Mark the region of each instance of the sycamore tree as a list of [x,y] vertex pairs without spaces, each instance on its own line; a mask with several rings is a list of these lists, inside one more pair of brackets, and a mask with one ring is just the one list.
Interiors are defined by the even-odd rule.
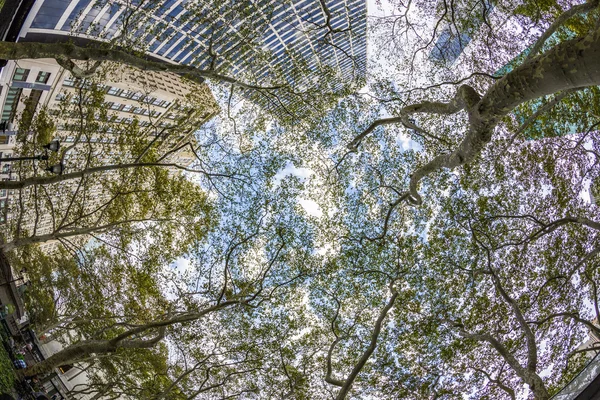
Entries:
[[[20,123],[23,133],[43,125],[52,130],[52,125],[68,121],[60,130],[71,131],[75,141],[54,157],[51,162],[69,162],[69,170],[57,177],[49,176],[34,166],[22,165],[18,168],[19,180],[2,182],[2,189],[14,191],[18,198],[1,249],[29,251],[28,245],[57,239],[68,251],[54,255],[56,260],[39,260],[48,267],[38,272],[38,286],[48,285],[53,289],[41,296],[48,303],[35,305],[44,330],[74,332],[66,341],[67,347],[45,363],[25,372],[29,375],[48,371],[62,364],[103,357],[118,350],[152,348],[168,334],[167,328],[200,319],[207,314],[236,305],[257,307],[270,292],[294,282],[302,273],[288,276],[281,281],[269,282],[269,290],[262,287],[281,250],[274,251],[273,260],[260,260],[269,267],[248,281],[230,275],[234,269],[226,261],[220,289],[201,301],[178,295],[176,304],[184,304],[173,315],[161,309],[154,315],[113,315],[126,303],[131,306],[132,301],[109,292],[98,291],[100,281],[108,278],[125,287],[135,284],[135,270],[126,266],[146,267],[150,257],[156,267],[189,250],[189,243],[197,245],[210,223],[207,196],[182,177],[170,175],[165,168],[175,168],[203,175],[209,188],[219,193],[219,178],[231,179],[236,185],[245,180],[235,172],[211,172],[216,168],[207,160],[212,152],[188,143],[169,151],[159,146],[171,130],[181,131],[185,118],[176,126],[154,132],[155,139],[148,137],[138,124],[114,127],[105,109],[101,83],[103,70],[115,62],[139,69],[177,73],[193,82],[202,83],[206,78],[228,85],[228,112],[235,107],[233,100],[238,98],[237,90],[250,91],[258,103],[282,108],[289,122],[300,112],[321,113],[343,90],[326,87],[295,88],[290,82],[297,82],[308,70],[306,59],[290,72],[272,71],[272,82],[259,82],[256,77],[264,74],[253,68],[239,78],[231,78],[232,68],[223,49],[229,40],[227,26],[216,24],[206,39],[211,60],[210,67],[202,69],[195,65],[185,67],[151,62],[142,57],[129,25],[145,20],[148,11],[131,5],[124,14],[124,33],[99,48],[82,48],[72,44],[0,44],[4,55],[13,60],[28,58],[53,58],[76,78],[77,95],[66,99],[60,110],[42,110],[35,119],[26,114],[27,123]],[[254,47],[257,65],[268,64],[269,52],[263,50],[255,34],[272,22],[266,19],[238,32],[246,36],[233,51],[242,52]],[[251,243],[263,229],[253,232],[258,217],[252,213],[254,219],[228,239],[234,244],[225,253],[227,257]],[[188,168],[168,161],[168,157],[187,146],[196,158],[196,168]],[[323,46],[333,45],[334,36],[346,33],[332,27],[329,17],[323,26],[313,26],[310,31],[324,35]],[[118,137],[119,152],[92,142],[95,135],[110,129]],[[21,153],[38,151],[47,136],[23,134]],[[191,14],[189,24],[213,23],[215,10],[209,8],[209,14]],[[239,14],[230,25],[249,12],[247,2],[225,11]],[[69,289],[85,282],[90,296],[79,298]],[[256,151],[242,158],[265,163],[263,155]],[[280,240],[287,247],[285,229],[279,228],[272,240]],[[165,27],[149,26],[145,34],[163,35]],[[319,72],[323,81],[327,83],[334,74],[328,67]],[[220,387],[222,383],[188,390],[208,391]],[[264,166],[272,179],[277,161]],[[239,169],[239,163],[229,161],[228,171]],[[92,272],[90,276],[77,271],[84,266]],[[235,151],[245,152],[244,145],[235,144]],[[268,200],[261,198],[259,206],[268,208]],[[244,183],[260,194],[254,182]],[[218,148],[222,140],[218,137],[211,145]],[[215,234],[219,239],[227,236],[220,232]],[[234,137],[241,137],[234,126]],[[327,4],[319,6],[328,13]],[[266,117],[258,125],[266,126]],[[213,256],[223,258],[223,252]],[[231,369],[225,361],[222,367]]]
[[[219,135],[206,131],[204,156],[214,165],[243,177],[215,187],[214,203],[218,221],[206,241],[187,252],[189,267],[168,276],[169,297],[153,314],[115,315],[71,342],[63,351],[24,372],[29,375],[46,371],[64,363],[85,360],[108,360],[114,370],[130,351],[160,351],[158,342],[168,345],[169,365],[121,382],[98,374],[95,387],[111,396],[117,393],[150,398],[447,398],[548,399],[586,364],[585,356],[596,349],[578,348],[591,332],[598,334],[598,235],[600,216],[588,189],[600,174],[596,85],[600,84],[600,36],[597,2],[578,4],[547,2],[458,2],[391,2],[392,14],[374,17],[372,27],[376,57],[368,88],[343,99],[317,123],[289,125],[251,115],[252,106],[227,103]],[[135,385],[155,376],[156,386]],[[110,59],[113,49],[94,59]]]
[[[293,290],[317,269],[309,251],[304,244],[310,242],[310,231],[292,200],[299,184],[293,181],[285,182],[266,199],[262,191],[255,190],[255,196],[242,204],[229,204],[230,210],[237,213],[238,219],[225,218],[211,234],[208,242],[191,251],[195,256],[192,265],[180,274],[168,274],[161,279],[159,269],[148,273],[170,292],[151,295],[146,277],[132,273],[146,266],[146,261],[125,256],[121,259],[109,258],[97,248],[84,249],[76,262],[80,264],[89,260],[89,265],[83,272],[76,268],[65,271],[75,278],[91,272],[90,282],[103,283],[93,309],[82,306],[73,316],[65,315],[61,327],[72,333],[64,349],[41,363],[23,371],[25,375],[45,373],[60,365],[95,361],[89,371],[106,377],[113,365],[128,362],[127,351],[152,351],[162,342],[180,349],[179,360],[174,359],[168,372],[158,370],[149,375],[149,380],[163,375],[177,384],[156,386],[152,395],[162,399],[183,391],[189,396],[196,392],[213,397],[221,393],[254,392],[270,386],[274,392],[279,391],[272,385],[293,386],[293,391],[301,391],[302,381],[289,347],[282,344],[281,339],[287,337],[278,330],[290,325],[285,332],[291,335],[303,329],[301,312],[295,321],[289,319],[285,309],[301,303],[301,295]],[[105,382],[112,384],[112,392],[124,390],[133,378],[116,376]],[[62,288],[62,292],[73,290],[95,293],[94,287],[89,287],[84,279],[74,289]],[[247,386],[253,375],[257,384],[252,389]],[[267,320],[279,314],[280,323]],[[276,169],[272,168],[265,174],[272,177]],[[269,385],[263,385],[264,378],[273,380]],[[265,319],[265,324],[256,324],[257,318]],[[281,351],[286,361],[282,364],[279,360]],[[71,307],[75,301],[68,300],[66,306]],[[277,360],[272,359],[274,353],[279,355]],[[48,279],[56,278],[54,272]]]
[[[312,197],[323,209],[320,244],[332,249],[333,261],[342,255],[365,254],[364,261],[336,262],[335,274],[344,274],[346,298],[337,286],[329,309],[332,343],[324,366],[326,382],[341,389],[334,392],[338,399],[347,397],[349,380],[354,379],[354,396],[376,393],[384,397],[476,397],[548,399],[583,365],[579,355],[594,349],[577,349],[590,332],[597,332],[597,253],[598,211],[587,195],[589,185],[598,177],[595,86],[599,82],[590,57],[599,55],[596,3],[571,6],[551,4],[532,19],[531,5],[495,4],[495,12],[489,15],[485,3],[460,4],[397,4],[393,16],[378,19],[380,39],[396,51],[387,58],[383,77],[375,81],[369,94],[346,99],[327,119],[321,130],[310,133],[333,154],[330,162],[308,164],[321,171]],[[411,266],[400,278],[382,267],[394,264],[380,259],[399,246],[406,253],[397,260]],[[362,323],[364,301],[352,302],[373,288],[382,298],[368,309],[373,313],[369,324]],[[378,283],[362,278],[363,287],[351,284],[349,272],[388,276]],[[563,138],[548,137],[550,132],[575,128],[575,132]],[[400,288],[389,283],[398,279],[410,295],[403,304]],[[544,32],[539,40],[526,42],[531,30]],[[451,70],[448,59],[459,48],[458,62]],[[435,57],[439,45],[446,51],[446,59]],[[336,349],[347,342],[349,351],[336,354]],[[521,48],[515,48],[515,38],[522,39]],[[374,109],[385,117],[371,117]],[[475,24],[477,14],[486,19]],[[434,81],[423,79],[426,72]]]
[[[154,129],[154,139],[148,138],[147,130],[135,124],[114,127],[109,112],[103,109],[102,82],[108,70],[124,65],[142,71],[157,71],[177,74],[196,84],[209,80],[217,84],[216,90],[226,101],[229,119],[241,95],[252,98],[256,106],[247,107],[246,112],[260,113],[263,127],[271,123],[274,116],[295,129],[310,123],[362,78],[353,55],[341,50],[354,66],[354,76],[350,82],[341,82],[327,60],[317,60],[318,70],[308,65],[310,60],[288,48],[285,56],[294,61],[293,67],[270,63],[274,52],[263,47],[263,34],[273,22],[275,11],[286,4],[272,4],[265,10],[250,2],[235,4],[206,4],[202,9],[188,3],[181,5],[185,11],[180,21],[197,30],[208,28],[200,39],[210,62],[198,56],[185,65],[154,62],[141,55],[150,44],[141,39],[146,37],[171,38],[169,20],[153,25],[151,15],[165,5],[160,1],[143,1],[138,3],[120,3],[119,32],[109,34],[97,26],[72,26],[73,36],[82,33],[97,35],[98,41],[89,46],[80,46],[73,43],[0,43],[2,55],[11,60],[53,58],[74,77],[78,93],[65,101],[65,106],[58,110],[42,110],[31,125],[31,114],[23,117],[21,123],[23,132],[49,126],[51,132],[52,122],[58,124],[61,131],[71,131],[76,141],[61,153],[56,161],[69,161],[69,169],[59,176],[50,176],[32,166],[19,165],[19,179],[0,183],[0,188],[19,195],[19,206],[12,214],[26,215],[26,209],[33,210],[24,221],[36,220],[34,226],[23,227],[20,218],[5,241],[5,251],[27,243],[67,238],[93,232],[102,232],[116,226],[113,222],[95,218],[99,211],[104,212],[122,192],[138,191],[129,187],[130,182],[139,182],[138,175],[148,175],[153,167],[174,168],[203,175],[211,189],[215,189],[214,179],[234,178],[235,173],[217,171],[209,161],[211,150],[198,147],[191,141],[168,151],[164,144],[168,135],[175,136],[190,122],[183,119],[167,129]],[[322,2],[317,5],[327,17],[322,21],[308,19],[306,29],[288,22],[297,35],[311,36],[322,52],[328,47],[337,48],[340,38],[353,36],[354,17],[350,18],[344,27],[333,27],[331,13],[326,3]],[[86,220],[77,222],[78,214],[71,212],[92,192],[98,190],[99,183],[112,193],[108,200],[94,211],[85,210]],[[111,146],[91,145],[95,133],[110,132],[119,139],[117,158]],[[170,161],[170,156],[180,151],[192,151],[196,168],[189,168]],[[44,220],[44,235],[40,235],[37,226],[41,215],[49,212],[63,214],[53,218],[52,227]],[[34,153],[45,143],[37,137],[38,141],[18,149],[22,153]],[[240,69],[236,60],[242,54],[252,54],[252,62]],[[231,16],[226,23],[215,21],[215,14]],[[93,6],[101,10],[109,2],[99,2]],[[190,112],[197,112],[202,105],[192,104]],[[21,240],[9,244],[11,235]],[[184,45],[194,45],[189,37]],[[120,188],[116,188],[115,180],[121,181]],[[140,182],[140,186],[158,184]],[[54,120],[46,117],[48,113],[53,114]],[[61,123],[66,117],[70,124]],[[63,204],[71,204],[61,211]]]

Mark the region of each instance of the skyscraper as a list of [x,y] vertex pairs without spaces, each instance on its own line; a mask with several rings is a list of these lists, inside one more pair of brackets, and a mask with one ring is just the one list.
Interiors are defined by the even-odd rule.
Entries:
[[[119,158],[131,160],[130,147],[121,140],[128,126],[135,122],[139,128],[134,134],[147,139],[152,148],[167,156],[161,161],[187,167],[198,160],[188,147],[181,147],[186,143],[196,146],[194,132],[218,113],[219,107],[206,84],[200,84],[184,81],[173,73],[141,71],[127,66],[112,67],[104,74],[97,89],[103,93],[102,101],[107,115],[101,118],[98,110],[91,109],[98,123],[93,129],[79,129],[77,121],[85,116],[85,111],[77,113],[77,105],[81,95],[80,88],[88,88],[89,82],[75,78],[51,59],[10,61],[0,74],[0,86],[8,88],[0,93],[2,107],[2,121],[9,122],[12,129],[0,133],[0,181],[23,179],[21,164],[3,161],[3,158],[19,155],[28,156],[34,155],[29,153],[21,154],[16,130],[27,115],[31,116],[45,108],[55,124],[51,134],[53,139],[58,139],[67,150],[64,159],[67,172],[73,172],[85,168],[80,158],[93,153],[96,164],[109,165],[119,163]],[[10,227],[21,214],[25,216],[19,223],[22,229],[40,234],[52,233],[53,213],[49,211],[36,218],[24,212],[15,200],[16,191],[0,189],[0,227],[8,233],[7,222]],[[105,202],[111,197],[103,184],[87,187],[87,192],[93,195],[83,206],[87,211]],[[69,201],[69,197],[54,189],[48,203],[57,206]],[[23,161],[23,168],[31,168],[34,161]],[[57,242],[48,242],[45,249],[52,249]],[[28,135],[39,135],[38,131]],[[77,181],[73,181],[73,187],[77,186]]]
[[364,78],[366,65],[366,0],[267,0],[242,2],[234,5],[219,1],[169,0],[149,2],[114,0],[36,0],[21,31],[19,41],[63,41],[72,38],[79,41],[100,40],[121,46],[125,45],[144,50],[149,57],[166,62],[185,64],[207,69],[212,66],[236,75],[250,73],[259,79],[268,80],[274,68],[293,82],[292,70],[301,66],[317,73],[327,67],[333,69],[347,82],[358,82]]
[[459,10],[461,14],[465,13],[466,15],[460,17],[465,19],[456,23],[447,23],[441,26],[440,33],[430,54],[431,59],[449,66],[453,64],[458,58],[471,41],[473,37],[477,35],[480,28],[485,22],[494,8],[494,0],[485,0],[481,2],[481,9],[477,8],[467,13],[465,10]]

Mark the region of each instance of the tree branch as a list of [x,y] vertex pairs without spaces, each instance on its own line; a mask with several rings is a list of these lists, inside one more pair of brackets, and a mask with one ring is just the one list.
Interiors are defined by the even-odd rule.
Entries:
[[110,61],[128,65],[144,71],[157,71],[174,73],[198,83],[203,83],[205,79],[210,79],[224,83],[232,84],[246,89],[268,91],[284,88],[287,85],[281,84],[269,86],[263,86],[246,83],[234,78],[220,74],[212,70],[205,70],[190,66],[162,63],[148,60],[142,57],[134,55],[118,49],[106,49],[99,46],[91,47],[82,47],[69,43],[6,42],[0,42],[0,58],[12,60],[49,58],[56,59],[59,64],[69,70],[85,75],[93,72],[97,66],[85,71],[76,66],[72,60],[97,61],[95,62]]
[[383,322],[398,296],[399,293],[395,290],[393,290],[392,295],[388,302],[379,315],[376,321],[369,345],[357,363],[352,370],[348,377],[345,379],[342,387],[335,400],[342,400],[346,398],[356,378],[376,348],[378,338],[381,332]]
[[375,121],[364,131],[355,137],[346,147],[351,151],[355,151],[362,140],[375,129],[379,126],[390,124],[401,123],[408,128],[419,132],[425,136],[429,136],[444,143],[449,144],[446,140],[428,133],[420,128],[409,120],[409,116],[416,113],[424,113],[450,115],[460,111],[465,108],[472,107],[479,101],[480,97],[473,88],[467,85],[461,85],[458,90],[455,96],[449,103],[435,102],[431,102],[427,101],[407,106],[402,109],[397,117],[381,119]]
[[542,48],[547,39],[561,26],[569,19],[578,14],[586,13],[592,10],[598,6],[599,2],[598,0],[591,0],[591,1],[573,6],[568,10],[564,12],[554,20],[554,22],[545,30],[540,38],[536,42],[527,56],[525,61],[528,61],[537,55],[537,54]]
[[229,175],[216,173],[211,173],[201,170],[185,167],[175,163],[147,162],[149,163],[135,163],[108,165],[88,168],[80,171],[60,175],[31,177],[20,181],[0,181],[0,189],[20,189],[34,185],[47,185],[61,182],[67,180],[81,178],[88,175],[100,172],[105,172],[115,170],[134,168],[155,167],[170,167],[191,172],[200,173],[207,176],[218,176],[229,177]]

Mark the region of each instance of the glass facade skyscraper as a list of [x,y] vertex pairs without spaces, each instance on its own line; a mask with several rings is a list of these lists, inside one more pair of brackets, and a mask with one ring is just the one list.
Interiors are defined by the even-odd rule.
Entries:
[[476,8],[475,11],[464,17],[466,19],[458,24],[448,24],[441,31],[430,54],[431,59],[449,66],[453,64],[458,58],[471,41],[473,37],[477,35],[480,28],[487,19],[494,8],[494,0],[483,0],[481,4],[482,10]]
[[231,74],[252,74],[259,81],[268,80],[274,70],[294,82],[292,71],[299,66],[318,75],[325,68],[338,73],[346,83],[363,81],[366,67],[366,0],[257,0],[236,4],[219,1],[173,0],[152,1],[128,0],[37,0],[21,32],[21,41],[45,41],[66,40],[68,36],[84,39],[100,40],[145,51],[148,56],[166,62],[185,64],[205,69],[212,66]]

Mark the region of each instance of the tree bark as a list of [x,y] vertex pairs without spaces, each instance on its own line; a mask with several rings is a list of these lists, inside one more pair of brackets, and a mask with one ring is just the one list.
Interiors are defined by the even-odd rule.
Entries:
[[[189,322],[197,320],[209,313],[240,304],[248,304],[248,298],[240,298],[226,301],[212,306],[198,312],[188,313],[184,313],[174,317],[153,322],[133,328],[111,339],[105,340],[85,340],[71,345],[39,363],[20,371],[24,376],[28,377],[50,372],[55,368],[65,364],[71,364],[90,357],[94,354],[106,354],[114,352],[121,348],[150,348],[157,344],[164,336],[166,327],[177,324]],[[129,339],[157,329],[158,333],[153,339]]]
[[415,171],[410,179],[409,190],[415,203],[420,204],[422,200],[418,192],[418,185],[423,178],[442,168],[454,168],[473,161],[490,141],[495,127],[500,120],[520,104],[543,96],[562,91],[600,85],[600,26],[586,36],[563,42],[555,46],[544,54],[535,57],[519,66],[492,85],[478,103],[465,108],[469,115],[469,127],[464,139],[452,153],[440,155]]
[[249,84],[228,76],[220,74],[211,69],[205,70],[190,66],[155,62],[119,49],[104,48],[100,45],[89,47],[82,47],[69,43],[6,42],[0,42],[0,59],[16,60],[23,59],[37,59],[46,58],[55,59],[60,65],[69,70],[76,76],[78,72],[83,75],[93,73],[98,66],[98,62],[89,71],[82,71],[70,60],[95,61],[109,61],[128,65],[144,71],[158,71],[175,73],[198,83],[203,83],[206,78],[252,90],[265,90],[269,91],[283,88],[283,85],[264,86]]
[[87,357],[92,354],[103,354],[117,351],[118,347],[105,340],[100,341],[83,341],[68,347],[40,362],[23,370],[23,376],[28,377],[51,372],[53,369],[62,365],[70,364]]

